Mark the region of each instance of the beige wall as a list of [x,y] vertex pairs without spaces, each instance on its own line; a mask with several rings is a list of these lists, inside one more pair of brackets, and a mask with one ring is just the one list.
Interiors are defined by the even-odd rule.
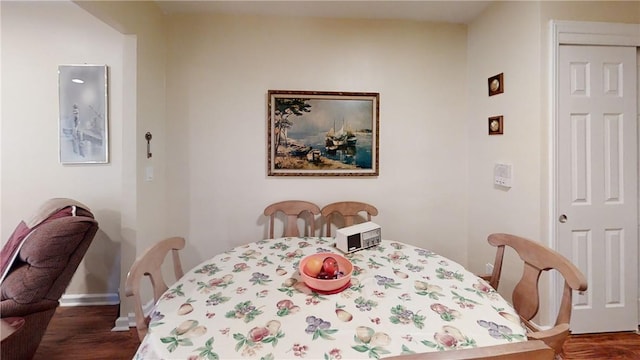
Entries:
[[[145,131],[153,132],[155,145],[164,145],[164,113],[165,39],[161,13],[152,2],[96,2],[80,3],[87,11],[70,2],[53,2],[2,2],[2,101],[1,137],[4,150],[0,168],[2,181],[1,217],[3,243],[20,219],[28,215],[46,198],[57,196],[71,197],[85,202],[96,213],[101,229],[65,296],[76,294],[117,294],[136,255],[157,239],[166,236],[165,220],[165,163],[146,158]],[[62,166],[57,161],[57,64],[84,63],[107,63],[110,73],[109,88],[111,161],[108,165]],[[144,182],[142,174],[148,165],[153,165],[156,177],[154,182]],[[124,314],[132,308],[122,295]],[[153,151],[162,158],[164,146],[156,146]]]
[[[485,272],[485,263],[492,263],[495,249],[487,244],[487,236],[494,232],[514,233],[534,239],[540,239],[543,233],[540,222],[541,204],[541,169],[544,165],[540,155],[542,110],[539,105],[542,79],[540,75],[540,51],[539,4],[532,2],[500,2],[489,7],[484,14],[470,25],[468,35],[469,81],[468,90],[470,102],[468,143],[469,141],[469,206],[469,252],[477,255],[468,257],[468,267],[475,272]],[[511,189],[493,185],[493,169],[496,162],[505,162],[513,165],[513,183]],[[504,73],[504,93],[488,97],[487,78],[499,73]],[[504,135],[488,135],[488,116],[504,115]],[[509,277],[515,280],[520,274],[507,272],[502,275],[507,281],[501,282],[503,295],[508,295],[512,289]]]
[[544,1],[540,2],[540,16],[543,26],[546,27],[549,20],[569,20],[586,21],[609,22],[636,24],[640,22],[640,2],[636,1],[584,1],[580,2],[570,1]]
[[[496,231],[514,232],[530,237],[547,239],[548,191],[547,27],[549,19],[634,22],[640,23],[639,3],[497,2],[469,26],[402,21],[342,20],[239,16],[187,15],[164,17],[151,2],[77,2],[87,13],[69,2],[41,3],[1,2],[2,21],[0,151],[0,232],[4,242],[20,219],[48,196],[71,196],[85,202],[96,211],[105,240],[88,254],[97,267],[81,274],[69,291],[106,292],[111,288],[92,285],[123,281],[134,257],[159,238],[183,234],[190,244],[183,255],[186,269],[218,252],[266,236],[266,222],[261,213],[266,204],[284,199],[305,198],[321,205],[344,198],[371,202],[379,208],[384,237],[427,247],[480,272],[495,253],[486,243],[486,234]],[[376,178],[279,178],[266,176],[266,92],[270,89],[366,91],[380,92],[380,176]],[[112,69],[110,89],[111,103],[111,164],[101,166],[62,167],[57,161],[57,64],[86,61],[108,63]],[[514,187],[507,191],[492,185],[492,172],[496,160],[514,164]],[[487,97],[486,78],[505,72],[505,94]],[[505,115],[505,135],[487,136],[487,116]],[[152,159],[146,159],[145,132],[153,132]],[[119,272],[104,261],[122,256]],[[155,181],[144,182],[144,172],[152,166]],[[123,314],[132,309],[123,298]]]
[[[550,138],[549,133],[551,123],[548,97],[551,81],[549,68],[550,20],[567,20],[640,23],[640,2],[566,2],[544,1],[540,2],[496,2],[469,26],[468,47],[470,92],[469,173],[469,233],[468,252],[479,256],[468,256],[468,267],[477,272],[483,271],[485,262],[496,251],[486,244],[486,236],[493,231],[512,232],[549,244],[549,219],[552,205],[549,199]],[[493,162],[502,159],[513,162],[515,175],[513,188],[507,191],[490,186]],[[486,137],[486,116],[499,113],[505,114],[505,135]],[[505,72],[505,93],[489,98],[486,94],[486,78],[500,72]],[[519,270],[502,274],[501,293],[508,298],[520,274]],[[551,321],[550,304],[542,302],[539,321],[544,324]],[[506,257],[506,267],[515,268],[521,261],[512,253]]]
[[[427,247],[462,262],[466,261],[466,218],[465,214],[466,154],[465,132],[466,96],[466,30],[464,26],[400,21],[369,21],[237,16],[186,15],[169,17],[167,98],[170,140],[167,144],[172,232],[187,235],[191,249],[186,262],[193,264],[223,250],[265,237],[267,223],[261,212],[269,203],[286,199],[307,199],[322,206],[334,201],[349,199],[374,203],[381,212],[375,221],[382,226],[384,237]],[[269,89],[367,91],[380,92],[380,176],[376,178],[280,178],[266,176],[266,94]]]
[[[160,25],[134,20],[144,17],[138,3],[80,3],[83,8],[122,33],[122,72],[128,74],[121,90],[129,106],[121,112],[130,119],[122,124],[121,134],[112,133],[112,139],[129,139],[117,145],[122,152],[120,172],[111,183],[119,183],[121,193],[104,195],[121,204],[121,235],[123,239],[121,281],[134,257],[155,240],[174,233],[188,237],[191,246],[185,253],[185,267],[189,268],[221,250],[263,237],[267,230],[261,211],[268,203],[287,198],[306,198],[322,205],[342,198],[374,202],[382,211],[378,219],[388,238],[398,238],[448,254],[462,263],[466,259],[464,215],[465,143],[457,134],[464,133],[465,93],[465,26],[455,25],[436,25],[413,22],[309,20],[241,17],[181,17],[170,19],[168,95],[164,98],[164,40]],[[316,90],[377,91],[381,93],[381,177],[371,179],[273,178],[265,177],[266,95],[267,89],[290,89]],[[305,51],[288,51],[288,47],[274,50],[269,39],[288,38],[297,43],[308,41],[312,45]],[[40,31],[66,26],[77,31],[76,18],[60,15]],[[145,159],[145,131],[153,131],[152,159]],[[146,166],[154,166],[154,182],[142,181]],[[3,173],[15,170],[15,155],[3,163]],[[12,192],[18,184],[3,181],[3,190]],[[23,42],[39,47],[39,38],[22,38]],[[165,179],[170,184],[169,201],[165,207]],[[136,93],[130,93],[131,74],[135,75]],[[166,101],[169,121],[165,129],[163,108]],[[28,16],[47,18],[48,13],[35,11]],[[50,5],[65,13],[64,2]],[[2,198],[5,207],[19,200]],[[55,92],[44,97],[55,105]],[[23,28],[16,25],[16,39],[20,39]],[[13,224],[17,219],[3,219],[2,223]],[[17,22],[28,23],[24,17],[16,17]],[[22,126],[15,133],[27,132]],[[164,221],[166,208],[170,220]],[[130,151],[135,142],[135,157]],[[130,60],[137,62],[133,71]]]
[[[19,221],[30,216],[44,200],[54,197],[69,197],[81,201],[91,208],[100,224],[100,230],[69,286],[66,294],[84,294],[117,293],[119,288],[121,231],[120,204],[122,162],[123,94],[122,34],[105,25],[71,3],[58,3],[2,2],[2,112],[1,133],[3,149],[1,173],[2,183],[2,214],[1,223],[2,242],[6,241]],[[109,112],[110,142],[110,163],[105,165],[61,165],[58,161],[58,84],[57,67],[61,64],[84,64],[109,64],[110,107]]]
[[[125,70],[127,85],[124,89],[127,106],[125,129],[122,135],[124,140],[122,181],[123,189],[120,199],[122,206],[122,235],[125,240],[123,244],[120,280],[124,284],[128,270],[137,256],[159,239],[167,237],[166,207],[166,170],[165,151],[166,137],[165,106],[166,40],[163,15],[152,1],[76,1],[75,3],[96,17],[126,35],[122,45],[125,49]],[[133,302],[124,296],[124,286],[120,286],[121,314],[132,313]],[[152,132],[152,157],[147,159],[145,132]],[[153,171],[153,181],[145,181],[145,173],[148,168]]]

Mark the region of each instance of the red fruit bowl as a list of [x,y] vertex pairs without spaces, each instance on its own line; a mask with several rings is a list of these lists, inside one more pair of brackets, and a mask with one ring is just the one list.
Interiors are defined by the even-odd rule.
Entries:
[[[349,285],[353,270],[353,265],[347,258],[335,253],[317,253],[304,257],[299,264],[299,271],[302,279],[307,286],[313,290],[315,290],[326,293],[331,293],[338,292],[345,289]],[[337,261],[339,270],[342,274],[341,276],[335,279],[320,279],[307,274],[304,270],[307,263],[310,259],[315,258],[321,262],[328,257],[332,257]]]

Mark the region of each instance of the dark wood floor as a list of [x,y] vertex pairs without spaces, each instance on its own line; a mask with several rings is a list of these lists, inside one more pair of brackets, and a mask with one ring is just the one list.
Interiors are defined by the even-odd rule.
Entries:
[[[139,343],[135,329],[123,332],[110,332],[118,315],[118,306],[93,306],[91,307],[59,307],[51,322],[34,359],[39,360],[80,360],[84,359],[99,360],[110,360],[131,359],[135,353]],[[640,359],[640,335],[632,332],[590,335],[573,335],[564,345],[566,360],[603,359]]]
[[34,360],[114,360],[132,359],[140,343],[135,328],[132,328],[128,331],[111,331],[118,316],[118,305],[107,306],[58,307],[56,313],[51,321],[35,355]]
[[563,348],[565,352],[565,360],[580,359],[619,359],[623,360],[630,359],[640,360],[640,334],[633,332],[625,332],[621,333],[609,333],[597,334],[573,335],[568,339]]

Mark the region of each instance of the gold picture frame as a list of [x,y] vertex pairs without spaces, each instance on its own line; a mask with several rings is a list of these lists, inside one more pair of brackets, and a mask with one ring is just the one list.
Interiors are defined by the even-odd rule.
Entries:
[[267,156],[268,176],[379,176],[379,93],[366,92],[299,91],[285,90],[268,90],[267,141]]

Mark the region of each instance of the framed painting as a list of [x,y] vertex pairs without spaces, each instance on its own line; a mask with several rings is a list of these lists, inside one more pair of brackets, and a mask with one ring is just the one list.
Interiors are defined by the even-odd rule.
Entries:
[[63,164],[109,163],[107,77],[107,65],[60,65],[58,69],[59,93],[59,160]]
[[379,176],[379,93],[363,92],[331,92],[309,91],[268,90],[268,176]]

